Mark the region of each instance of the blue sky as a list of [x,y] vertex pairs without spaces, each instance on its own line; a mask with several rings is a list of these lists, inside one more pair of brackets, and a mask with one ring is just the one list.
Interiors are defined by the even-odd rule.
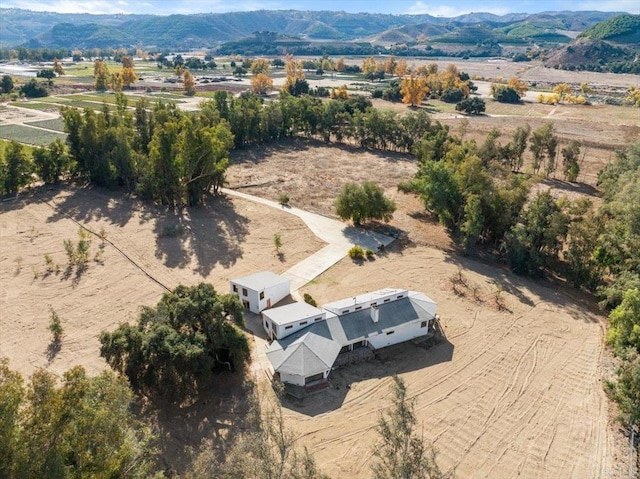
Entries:
[[514,12],[533,13],[552,10],[584,10],[623,11],[633,13],[640,13],[640,0],[617,0],[609,1],[587,0],[527,0],[523,1],[491,0],[480,1],[466,0],[459,0],[455,2],[420,0],[251,0],[238,1],[230,0],[191,0],[187,1],[167,0],[1,0],[0,6],[21,8],[40,11],[52,11],[64,13],[152,13],[161,14],[188,13],[243,11],[265,9],[278,10],[287,9],[310,10],[341,10],[349,12],[389,13],[398,14],[413,14],[426,13],[436,16],[452,16],[472,12],[488,12],[499,14]]

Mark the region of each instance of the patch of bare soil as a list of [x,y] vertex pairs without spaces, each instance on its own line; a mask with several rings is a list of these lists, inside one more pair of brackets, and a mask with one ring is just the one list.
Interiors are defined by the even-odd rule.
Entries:
[[[121,194],[99,189],[69,188],[61,190],[46,189],[0,204],[0,357],[9,357],[11,367],[28,376],[40,366],[59,374],[76,365],[82,365],[92,374],[107,366],[99,356],[99,332],[115,328],[121,322],[135,320],[141,306],[155,304],[168,287],[172,289],[179,284],[196,284],[201,281],[210,281],[219,292],[228,292],[228,279],[264,270],[283,272],[322,247],[323,243],[315,237],[297,217],[241,199],[212,198],[207,205],[182,211],[145,206]],[[92,236],[89,265],[84,273],[69,267],[62,241],[69,239],[77,242],[79,224],[97,234],[103,229],[106,236],[104,246],[97,236]],[[64,333],[59,353],[50,355],[49,306],[57,312],[62,322]],[[276,255],[273,235],[278,232],[283,236],[282,257]],[[46,266],[45,253],[52,258],[51,266]]]
[[[302,289],[321,303],[390,286],[425,292],[436,301],[446,339],[427,350],[409,343],[382,350],[374,361],[331,372],[332,389],[298,402],[286,401],[287,421],[301,437],[300,442],[311,449],[325,470],[334,477],[368,478],[377,415],[389,405],[391,376],[398,373],[406,382],[410,394],[416,401],[416,411],[426,439],[434,443],[441,466],[462,478],[587,478],[622,477],[625,457],[618,457],[607,401],[602,387],[603,319],[587,304],[570,294],[519,278],[502,270],[422,246],[391,250],[373,261],[356,264],[347,258]],[[461,272],[465,285],[451,286]]]

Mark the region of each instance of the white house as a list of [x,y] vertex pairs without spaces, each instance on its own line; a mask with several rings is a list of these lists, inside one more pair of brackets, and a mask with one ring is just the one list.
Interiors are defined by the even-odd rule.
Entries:
[[262,315],[263,326],[270,339],[281,339],[294,333],[317,321],[322,321],[326,319],[326,313],[319,309],[304,302],[297,302],[264,311]]
[[[278,323],[275,329],[270,326],[271,336],[276,338],[267,350],[267,355],[282,381],[302,386],[307,386],[316,382],[326,380],[339,354],[362,348],[378,349],[426,335],[431,331],[436,315],[436,303],[422,293],[406,290],[389,288],[330,303],[323,307],[324,319],[317,319],[320,315],[313,315],[311,310],[290,308],[282,312],[278,311],[273,315]],[[281,325],[285,327],[292,326],[290,330],[283,329],[287,334],[277,336]],[[274,319],[269,317],[270,325],[274,323]],[[300,324],[304,320],[308,324]]]
[[257,314],[265,309],[270,308],[290,294],[291,279],[283,277],[272,272],[264,271],[247,276],[231,280],[230,283],[231,293],[238,295],[244,307],[252,312]]

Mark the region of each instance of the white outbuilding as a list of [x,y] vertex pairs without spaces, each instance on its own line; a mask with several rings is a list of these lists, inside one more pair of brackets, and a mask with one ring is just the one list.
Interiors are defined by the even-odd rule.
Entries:
[[238,295],[244,307],[254,313],[258,314],[264,310],[270,308],[290,294],[291,279],[276,274],[268,271],[263,271],[247,276],[231,280],[230,285],[231,293]]

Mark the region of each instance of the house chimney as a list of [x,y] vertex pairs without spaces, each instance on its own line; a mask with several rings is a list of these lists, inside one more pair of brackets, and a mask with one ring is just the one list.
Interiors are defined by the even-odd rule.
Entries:
[[370,316],[374,323],[377,323],[379,319],[379,311],[377,305],[372,305],[370,309]]

